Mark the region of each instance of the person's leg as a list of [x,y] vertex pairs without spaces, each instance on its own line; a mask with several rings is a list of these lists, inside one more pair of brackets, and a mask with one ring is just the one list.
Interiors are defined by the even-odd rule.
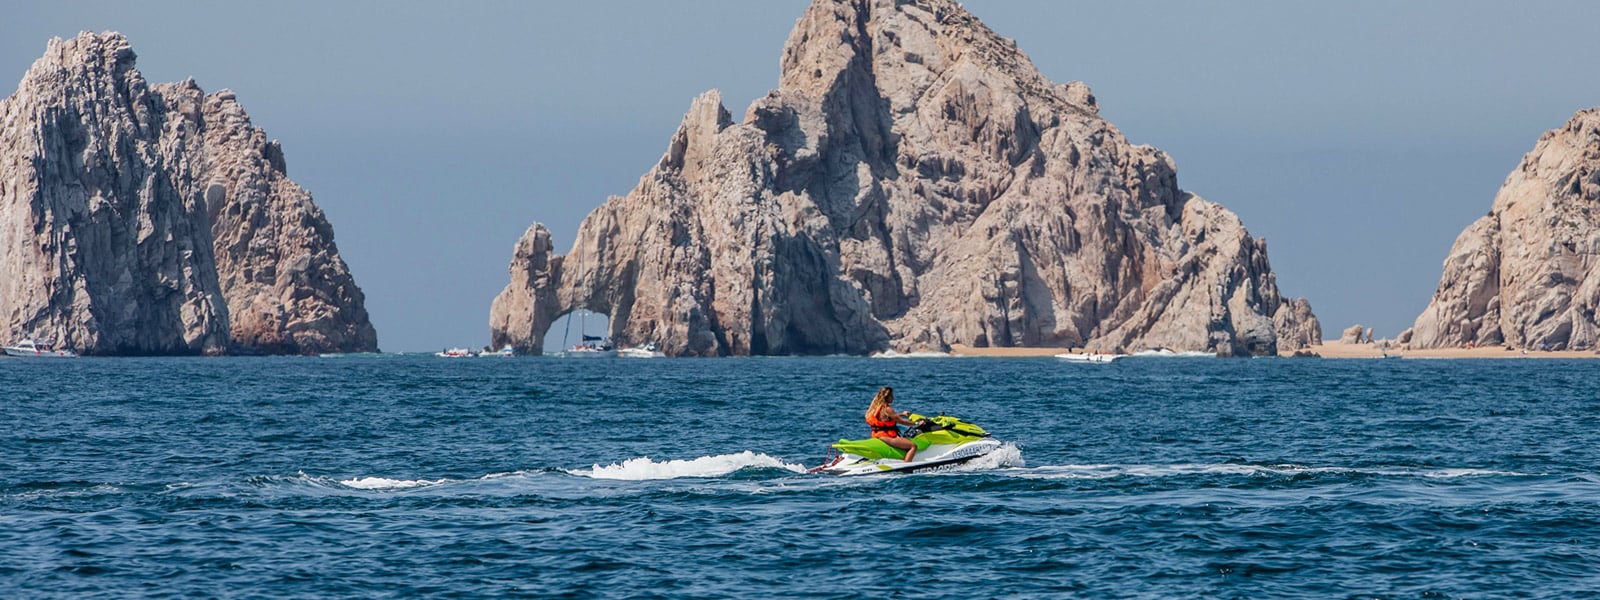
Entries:
[[884,442],[895,448],[905,450],[906,454],[904,460],[910,463],[914,458],[917,447],[915,443],[909,439],[901,437],[894,437],[892,438],[884,438]]

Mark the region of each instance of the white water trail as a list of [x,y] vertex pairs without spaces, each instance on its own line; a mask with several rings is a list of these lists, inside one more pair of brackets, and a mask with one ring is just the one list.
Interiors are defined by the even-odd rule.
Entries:
[[739,453],[700,457],[688,460],[655,461],[645,456],[605,466],[596,464],[587,470],[564,470],[571,474],[600,479],[623,480],[659,480],[689,477],[717,477],[727,475],[748,468],[779,468],[798,473],[806,472],[805,466],[785,463],[774,457],[749,451]]
[[447,479],[427,480],[429,479],[401,480],[379,477],[362,477],[339,481],[341,485],[352,488],[366,490],[391,490],[408,489],[439,485],[451,481]]
[[1026,464],[1021,448],[1013,442],[1006,442],[993,451],[963,463],[955,465],[952,471],[966,472],[971,471],[983,471],[1001,469],[1026,468]]
[[870,358],[885,359],[929,358],[951,358],[956,356],[945,352],[929,351],[909,352],[903,353],[892,350],[888,350],[870,355]]

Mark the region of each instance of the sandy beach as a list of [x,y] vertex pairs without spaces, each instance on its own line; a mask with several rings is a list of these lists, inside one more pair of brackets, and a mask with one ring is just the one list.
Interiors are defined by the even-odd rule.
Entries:
[[1068,351],[1064,348],[1042,347],[974,347],[956,344],[951,346],[950,354],[956,356],[1021,357],[1030,357],[1051,356]]

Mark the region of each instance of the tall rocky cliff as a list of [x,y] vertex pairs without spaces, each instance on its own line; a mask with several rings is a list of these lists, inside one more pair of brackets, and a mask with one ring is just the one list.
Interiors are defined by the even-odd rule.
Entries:
[[1099,115],[1095,98],[1083,83],[1052,84],[1011,41],[996,35],[953,0],[816,0],[796,24],[782,55],[780,87],[754,103],[736,124],[714,90],[695,100],[660,161],[626,197],[613,197],[586,218],[569,253],[556,256],[548,230],[536,223],[517,244],[508,285],[491,307],[492,341],[537,353],[550,323],[569,309],[583,308],[611,314],[611,334],[624,343],[654,341],[674,355],[849,353],[973,346],[1083,346],[1106,350],[1154,347],[1264,355],[1318,341],[1321,332],[1307,302],[1286,300],[1278,291],[1262,241],[1251,238],[1233,213],[1178,188],[1172,159],[1155,148],[1133,145]]
[[1460,234],[1445,261],[1443,275],[1430,304],[1417,319],[1411,333],[1410,345],[1423,348],[1505,344],[1522,348],[1594,349],[1600,341],[1600,321],[1595,314],[1600,302],[1600,178],[1600,107],[1578,112],[1564,127],[1545,133],[1505,181],[1488,212]]
[[71,40],[53,40],[24,77],[16,93],[0,102],[0,336],[7,341],[29,336],[93,354],[300,353],[376,350],[376,335],[363,306],[364,298],[334,246],[332,228],[306,192],[287,178],[281,148],[253,125],[227,89],[207,96],[193,81],[150,86],[135,68],[135,54],[123,35],[84,33]]

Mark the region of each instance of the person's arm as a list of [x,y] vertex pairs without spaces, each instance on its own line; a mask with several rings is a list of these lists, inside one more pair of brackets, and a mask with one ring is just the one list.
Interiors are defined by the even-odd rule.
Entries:
[[909,411],[904,411],[906,412],[894,413],[894,420],[898,423],[910,426],[914,426],[919,424],[909,419]]
[[[899,422],[899,415],[891,408],[883,407],[874,415],[875,420],[882,422],[883,421],[890,421]],[[885,413],[891,415],[887,418],[883,417]]]

